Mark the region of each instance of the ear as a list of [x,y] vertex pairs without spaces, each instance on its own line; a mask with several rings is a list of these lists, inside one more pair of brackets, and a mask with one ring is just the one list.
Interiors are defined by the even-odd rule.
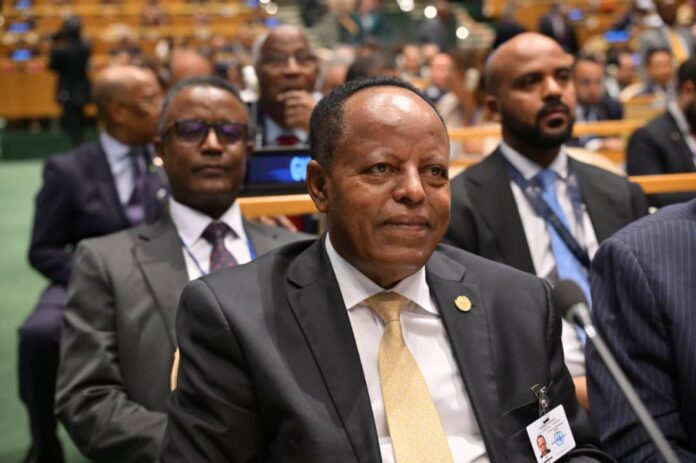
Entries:
[[252,141],[247,141],[245,145],[245,159],[247,160],[252,157],[255,146],[255,143]]
[[500,116],[498,102],[496,97],[491,95],[487,95],[485,99],[485,106],[494,121],[500,122]]
[[309,194],[315,206],[319,212],[326,213],[328,210],[328,196],[327,191],[328,175],[324,168],[316,160],[312,160],[308,163],[307,168],[306,183]]

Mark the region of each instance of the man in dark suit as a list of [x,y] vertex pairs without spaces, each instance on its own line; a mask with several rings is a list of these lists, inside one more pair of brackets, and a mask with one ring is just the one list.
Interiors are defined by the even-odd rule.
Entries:
[[62,122],[63,128],[68,132],[72,146],[76,147],[82,143],[84,138],[84,108],[90,100],[90,83],[87,73],[87,69],[91,52],[91,45],[83,40],[81,36],[81,20],[77,17],[68,17],[58,34],[54,37],[55,43],[51,49],[49,65],[50,69],[56,72],[58,76],[56,95],[57,101],[63,108]]
[[[592,122],[610,120],[619,120],[623,118],[623,106],[619,101],[609,96],[605,91],[604,78],[605,72],[604,65],[599,59],[592,55],[581,55],[576,58],[573,67],[573,83],[575,87],[577,104],[575,113],[576,121],[587,122]],[[587,135],[573,140],[569,144],[593,150],[606,149],[618,150],[623,149],[623,141],[617,137],[602,138],[591,135]]]
[[[643,175],[696,172],[696,140],[692,134],[696,125],[696,57],[692,57],[682,64],[678,71],[678,99],[669,104],[667,111],[636,131],[631,137],[628,144],[626,162],[626,169],[629,175]],[[671,193],[650,196],[650,204],[657,207],[690,199],[696,197],[695,193]]]
[[51,281],[49,287],[42,293],[36,307],[19,331],[19,368],[20,394],[27,407],[30,419],[32,444],[29,461],[62,462],[62,452],[56,436],[56,422],[53,412],[56,376],[63,311],[67,298],[66,289],[73,265],[73,249],[81,239],[112,233],[146,221],[152,223],[160,214],[167,195],[164,173],[154,165],[150,144],[157,132],[157,118],[161,101],[161,90],[154,74],[148,70],[129,66],[109,68],[98,76],[94,90],[94,99],[104,128],[97,141],[84,144],[70,153],[49,157],[44,166],[44,182],[36,199],[34,222],[29,254],[30,265]]
[[560,2],[554,2],[551,6],[550,11],[539,19],[539,32],[557,41],[562,48],[567,52],[573,55],[577,54],[579,50],[577,36],[575,28],[570,21]]
[[[667,207],[623,229],[602,244],[593,261],[592,272],[593,315],[595,325],[681,461],[696,462],[696,370],[694,362],[696,355],[696,320],[694,309],[696,301],[696,199],[686,203]],[[621,462],[660,461],[659,455],[593,348],[588,347],[588,382],[593,422],[607,451]]]
[[379,77],[349,82],[320,101],[312,114],[310,147],[314,159],[308,164],[307,185],[316,208],[327,214],[328,232],[321,240],[288,245],[250,264],[211,275],[188,285],[182,295],[176,327],[181,358],[178,387],[170,396],[163,462],[278,461],[290,462],[519,461],[535,461],[536,443],[528,439],[524,428],[539,417],[539,404],[530,388],[534,385],[549,385],[550,408],[563,404],[578,446],[571,455],[591,462],[604,456],[587,444],[593,440],[586,415],[574,400],[572,381],[562,362],[559,314],[550,306],[548,285],[537,278],[448,246],[439,246],[449,219],[448,136],[441,118],[418,90],[397,78]]
[[255,124],[256,146],[285,146],[301,144],[307,144],[310,115],[319,97],[314,91],[319,72],[319,63],[304,33],[294,26],[282,25],[273,30],[254,46],[254,63],[259,82],[259,100],[251,106],[252,120]]
[[[645,198],[639,188],[620,177],[598,168],[570,159],[561,146],[571,137],[575,107],[575,95],[571,77],[572,59],[553,40],[538,34],[520,34],[504,44],[489,59],[486,71],[488,109],[501,121],[503,140],[499,147],[481,163],[468,169],[452,180],[452,220],[445,240],[453,245],[550,280],[573,279],[589,294],[588,270],[589,260],[600,242],[617,230],[646,212]],[[579,400],[587,407],[582,340],[570,324],[564,324],[563,341],[567,365],[574,377]]]
[[[245,263],[279,245],[307,237],[276,228],[245,221],[235,199],[244,177],[246,160],[253,150],[246,109],[234,88],[223,80],[211,76],[183,80],[167,94],[162,111],[157,150],[170,180],[172,195],[168,212],[156,223],[85,241],[78,247],[65,315],[56,398],[57,415],[78,447],[86,457],[96,461],[133,462],[154,462],[159,454],[166,425],[165,402],[170,389],[170,374],[176,346],[174,319],[180,293],[186,282],[225,266]],[[220,226],[228,232],[221,234],[222,243],[210,242],[209,230]],[[220,264],[220,254],[224,248],[227,261]]]

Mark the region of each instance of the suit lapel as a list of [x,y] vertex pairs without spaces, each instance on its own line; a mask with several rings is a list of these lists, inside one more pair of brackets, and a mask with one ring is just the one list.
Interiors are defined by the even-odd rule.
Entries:
[[291,308],[313,354],[335,407],[342,421],[349,440],[359,462],[380,462],[380,453],[371,405],[357,348],[348,316],[336,280],[324,249],[325,237],[312,245],[294,261],[288,272],[288,298]]
[[610,236],[616,231],[631,221],[631,217],[627,216],[626,204],[630,204],[629,193],[628,189],[619,192],[614,184],[610,185],[596,181],[591,170],[584,164],[576,161],[569,157],[568,162],[572,164],[574,170],[577,175],[583,201],[585,205],[598,241],[600,243]]
[[244,228],[257,256],[264,254],[278,247],[279,243],[277,240],[276,234],[272,233],[270,229],[254,222],[249,221],[243,218],[243,224]]
[[175,325],[175,317],[180,294],[189,280],[183,255],[181,251],[180,241],[174,225],[167,214],[160,221],[149,227],[142,228],[138,236],[138,244],[133,251],[135,260],[140,268],[153,295],[173,346],[176,346]]
[[[487,319],[487,310],[479,293],[478,285],[464,283],[465,267],[437,252],[431,258],[426,267],[429,288],[438,305],[463,382],[478,423],[489,457],[491,461],[506,461],[504,447],[500,445],[504,440],[498,402],[498,394],[494,360],[492,348],[493,342]],[[466,296],[471,302],[471,308],[467,313],[457,309],[454,300],[460,296]]]
[[96,153],[87,153],[88,155],[83,157],[86,167],[88,178],[93,179],[93,183],[98,193],[102,199],[103,207],[110,217],[116,218],[120,223],[125,224],[121,228],[126,228],[130,225],[119,199],[114,179],[105,153],[102,146],[99,142],[94,142]]
[[510,185],[502,154],[499,148],[478,165],[471,168],[467,174],[468,188],[471,200],[483,219],[490,228],[503,260],[507,264],[529,273],[535,273],[534,266],[525,236],[524,230]]

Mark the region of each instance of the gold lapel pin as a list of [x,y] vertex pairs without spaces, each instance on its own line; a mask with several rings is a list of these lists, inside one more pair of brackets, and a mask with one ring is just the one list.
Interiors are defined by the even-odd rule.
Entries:
[[471,301],[468,297],[464,296],[458,296],[455,300],[454,302],[457,309],[463,312],[467,312],[471,310],[472,306],[472,302]]

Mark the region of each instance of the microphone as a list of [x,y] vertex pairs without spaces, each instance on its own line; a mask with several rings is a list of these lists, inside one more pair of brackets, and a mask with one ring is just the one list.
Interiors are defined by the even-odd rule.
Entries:
[[597,332],[593,324],[589,308],[582,289],[574,282],[570,280],[562,280],[552,289],[552,298],[554,306],[560,311],[565,319],[583,329],[587,336],[587,340],[591,342],[597,353],[636,415],[642,426],[650,438],[664,461],[668,463],[678,463],[679,460],[647,409],[630,383],[601,337]]

